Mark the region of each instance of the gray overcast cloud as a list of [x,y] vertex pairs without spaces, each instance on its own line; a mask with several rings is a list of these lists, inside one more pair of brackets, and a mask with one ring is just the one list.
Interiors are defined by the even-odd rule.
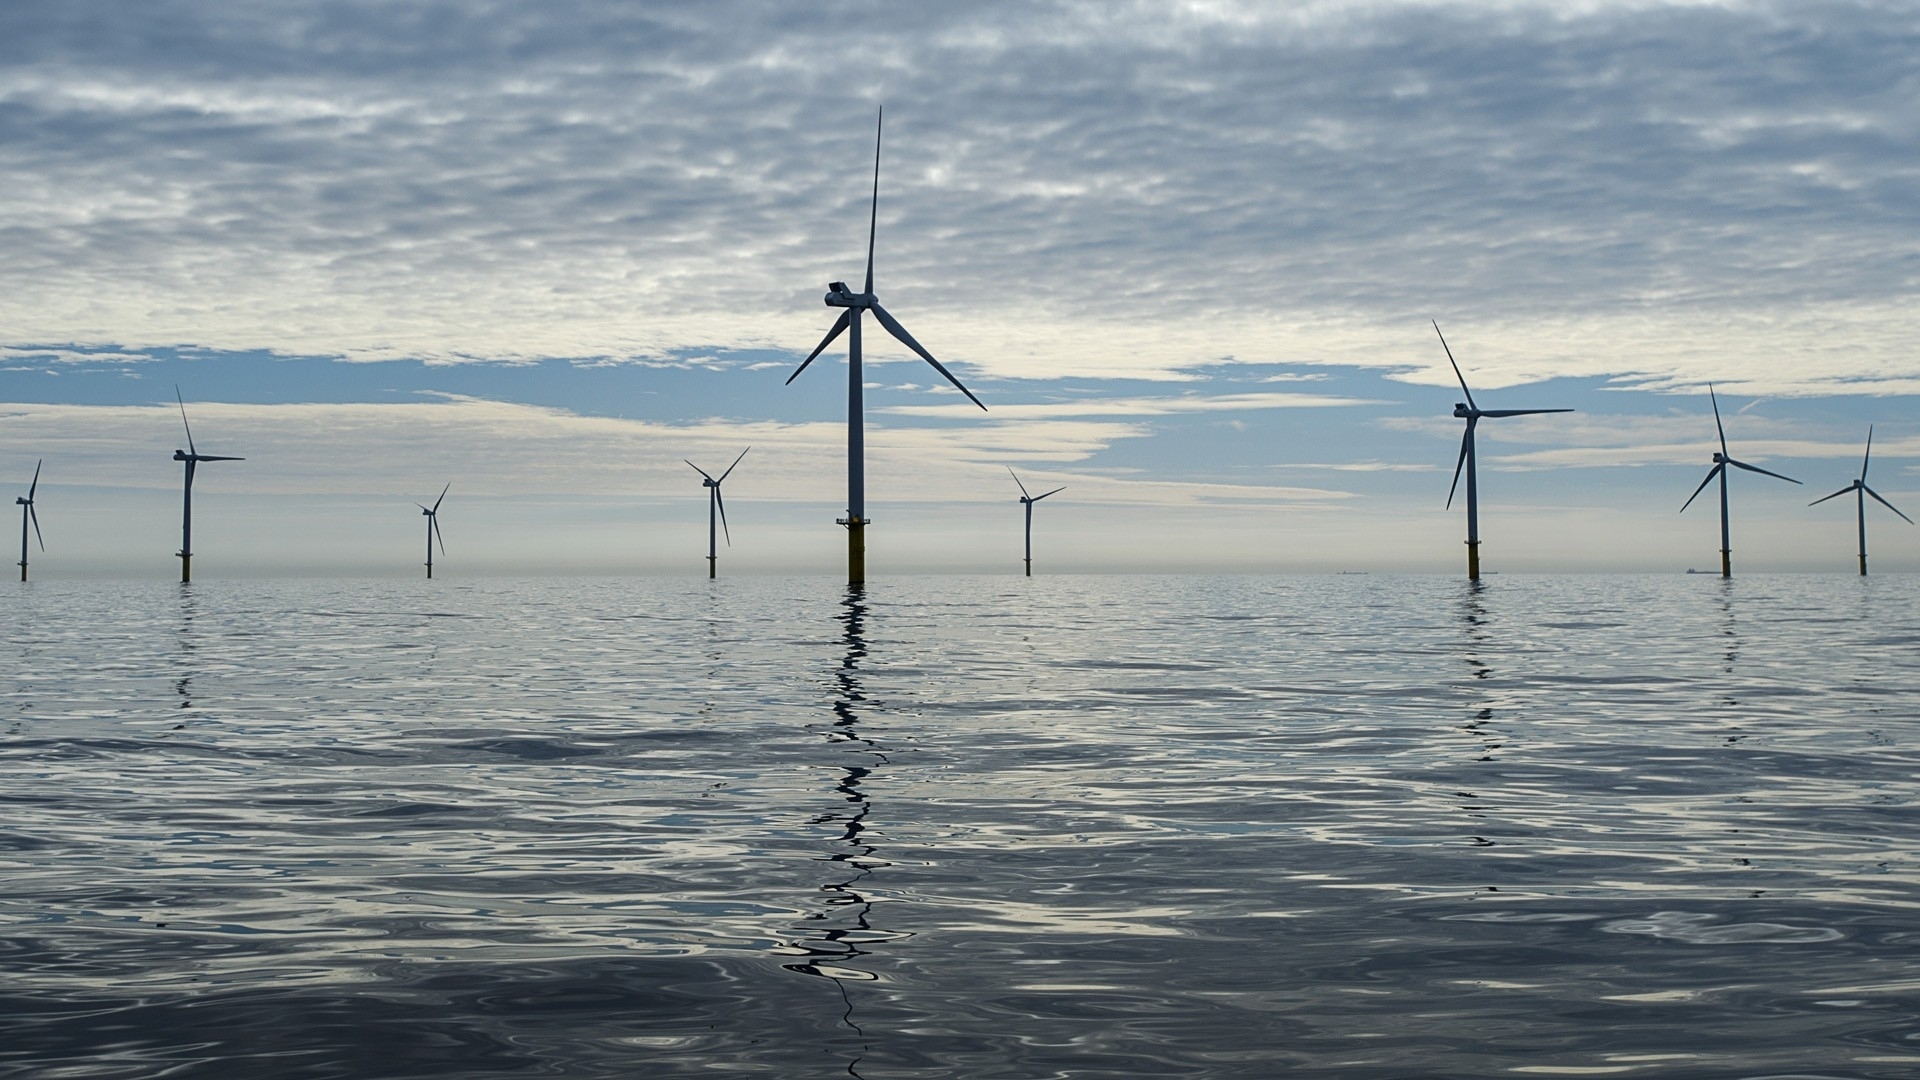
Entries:
[[1920,373],[1907,306],[1916,282],[1920,9],[1909,3],[814,4],[16,2],[0,7],[0,232],[9,344],[189,345],[377,358],[619,357],[732,346],[807,350],[826,325],[820,287],[861,273],[874,106],[888,105],[877,281],[892,310],[948,357],[1002,375],[1159,374],[1213,359],[1418,366],[1417,381],[1451,381],[1424,328],[1428,316],[1475,326],[1477,387],[1556,375],[1624,375],[1659,386],[1737,372],[1754,392],[1913,388]]

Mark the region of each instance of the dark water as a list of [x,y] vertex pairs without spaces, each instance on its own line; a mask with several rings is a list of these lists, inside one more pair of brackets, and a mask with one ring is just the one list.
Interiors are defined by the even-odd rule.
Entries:
[[779,1076],[784,1077],[1907,1077],[1920,1076],[1920,582],[1835,576],[1495,578],[1482,591],[1448,578],[919,578],[878,582],[858,598],[826,579],[31,584],[7,590],[0,803],[0,1075],[43,1077]]

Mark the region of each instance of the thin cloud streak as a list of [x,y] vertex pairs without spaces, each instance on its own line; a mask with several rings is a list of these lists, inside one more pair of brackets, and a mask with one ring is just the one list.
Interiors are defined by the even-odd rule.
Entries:
[[[758,500],[836,505],[841,498],[846,428],[832,421],[792,423],[711,419],[681,425],[579,414],[569,411],[445,394],[441,401],[401,404],[245,404],[190,402],[199,449],[248,458],[205,480],[227,493],[342,495],[413,492],[428,477],[458,477],[463,495],[675,497],[688,487],[682,457],[718,456],[754,445],[754,466],[729,481],[729,491]],[[1012,420],[965,429],[868,427],[869,473],[877,501],[893,503],[998,501],[1008,463],[1065,465],[1088,459],[1117,442],[1147,434],[1137,425],[1051,419],[1043,422]],[[179,468],[169,455],[184,440],[176,407],[166,406],[15,405],[0,413],[0,453],[43,455],[58,462],[60,483],[95,487],[170,489],[179,485]],[[1072,474],[1078,501],[1137,506],[1187,506],[1228,502],[1338,502],[1352,493],[1314,488],[1119,478],[1111,475]]]
[[[1164,416],[1190,413],[1295,408],[1325,408],[1391,404],[1378,400],[1321,395],[1263,392],[1162,398],[1110,398],[1065,402],[995,404],[990,415],[996,419],[1033,419],[1090,416]],[[898,405],[874,410],[886,414],[926,417],[961,417],[978,415],[971,405]]]

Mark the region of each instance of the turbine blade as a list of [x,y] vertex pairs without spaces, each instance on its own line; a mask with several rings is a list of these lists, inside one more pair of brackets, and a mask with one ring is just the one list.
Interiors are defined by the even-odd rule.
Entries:
[[1797,484],[1802,482],[1774,472],[1729,458],[1727,463],[1745,470],[1781,479]]
[[430,528],[439,544],[442,555],[445,556],[446,552],[443,535],[437,521],[437,514],[430,516]]
[[1456,465],[1456,469],[1446,505],[1450,509],[1451,503],[1458,486],[1460,476],[1467,456],[1473,433],[1473,423],[1470,419],[1461,444],[1461,449]]
[[1807,505],[1813,506],[1851,492],[1864,485],[1850,484],[1850,485],[1827,496],[1815,500]]
[[450,488],[450,480],[443,488],[441,495],[437,499],[432,509],[436,513],[447,492]]
[[247,460],[243,457],[203,455],[196,455],[198,461],[234,461]]
[[1717,398],[1710,382],[1709,387],[1710,397],[1716,421],[1716,427],[1718,432],[1722,455],[1730,458],[1727,448],[1723,425],[1717,407]]
[[190,425],[187,420],[187,416],[184,406],[184,402],[176,383],[176,397],[181,413],[189,444],[189,453],[198,455],[192,439]]
[[1446,353],[1466,396],[1469,407],[1477,411],[1477,406],[1472,397],[1463,375],[1452,355],[1443,335],[1434,320],[1433,325]]
[[1523,409],[1493,410],[1481,411],[1482,416],[1495,418],[1552,413],[1566,413],[1576,411],[1570,408],[1555,408],[1551,409]]
[[1016,483],[1020,488],[1024,497],[1031,498],[1029,493],[1012,469],[1008,467],[1009,473],[1016,481]]
[[724,535],[727,543],[730,548],[730,530],[728,529],[726,516],[724,508],[724,499],[717,484],[714,489],[715,504],[718,509]]
[[851,322],[852,309],[845,309],[834,325],[820,343],[793,374],[785,382],[789,384],[812,363],[815,358],[847,329]]
[[1866,447],[1866,452],[1863,458],[1862,472],[1860,480],[1864,483],[1866,478],[1870,461],[1872,436],[1873,436],[1873,425],[1870,424],[1869,432]]
[[751,445],[741,453],[716,482],[716,486],[724,480],[746,455],[751,449]]
[[1683,505],[1680,512],[1684,512],[1713,479],[1721,473],[1724,468],[1724,464],[1716,464],[1709,472],[1701,484]]
[[42,458],[36,465],[36,469],[27,498],[30,504],[34,498],[37,488],[37,483],[44,461]]
[[41,533],[37,518],[37,513],[31,501],[27,506],[28,516],[32,523],[36,537],[39,541],[40,550],[45,551],[44,539]]
[[416,503],[417,507],[422,510],[424,514],[432,515],[434,512],[424,505],[425,504]]
[[904,327],[879,305],[875,302],[870,309],[890,334],[902,343],[906,345],[932,366],[959,390],[984,411],[986,407],[946,368],[939,362],[906,331]]
[[712,481],[713,478],[703,470],[689,460],[682,459],[708,480]]
[[1042,495],[1035,497],[1030,501],[1037,502],[1057,492],[1064,490],[1064,485],[1060,488],[1057,488]]
[[1883,505],[1911,524],[1914,523],[1912,519],[1899,510],[1872,489],[1862,483],[1861,488]]
[[874,261],[875,239],[877,228],[877,199],[880,164],[881,136],[885,109],[881,105],[876,122],[876,144],[872,202],[870,213],[870,228],[869,247],[864,291],[868,294],[872,294],[874,286]]

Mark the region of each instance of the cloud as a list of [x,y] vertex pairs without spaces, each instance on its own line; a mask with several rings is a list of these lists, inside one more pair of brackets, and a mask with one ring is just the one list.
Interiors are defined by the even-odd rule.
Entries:
[[155,357],[149,353],[121,351],[109,349],[90,349],[18,347],[0,346],[0,359],[21,359],[63,364],[129,364],[153,361]]
[[666,359],[689,349],[809,348],[827,326],[820,286],[862,270],[874,105],[890,106],[876,271],[889,307],[942,359],[1000,376],[1174,376],[1217,361],[1379,367],[1426,386],[1452,381],[1424,320],[1446,325],[1477,389],[1558,376],[1616,376],[1637,387],[1680,390],[1714,379],[1749,394],[1908,393],[1920,388],[1909,313],[1920,218],[1912,199],[1911,57],[1920,49],[1920,12],[1905,3],[1474,3],[837,5],[825,10],[752,0],[668,7],[587,0],[551,5],[194,0],[131,6],[80,0],[0,12],[0,151],[10,343],[143,348],[181,344],[370,360]]
[[1270,468],[1285,470],[1316,470],[1362,472],[1433,472],[1442,471],[1441,466],[1431,464],[1370,461],[1358,461],[1342,463],[1323,463],[1289,462],[1275,465]]

